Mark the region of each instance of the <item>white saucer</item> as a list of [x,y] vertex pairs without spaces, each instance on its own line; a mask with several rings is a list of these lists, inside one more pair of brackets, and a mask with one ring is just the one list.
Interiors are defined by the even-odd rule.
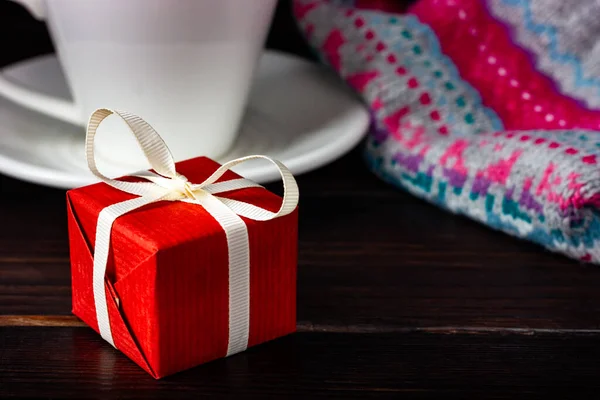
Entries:
[[[369,121],[368,113],[357,98],[331,73],[320,66],[286,54],[267,51],[263,54],[238,139],[231,151],[219,161],[225,161],[249,154],[264,154],[280,160],[296,175],[319,167],[338,158],[356,145],[366,133]],[[0,97],[0,173],[39,184],[62,188],[71,188],[86,185],[96,181],[88,170],[84,157],[84,131],[82,127],[70,125],[26,109]],[[54,55],[35,58],[6,68],[0,72],[10,80],[42,92],[69,99],[70,95],[60,65]],[[234,169],[247,178],[263,183],[277,179],[279,174],[266,163],[248,162]],[[124,171],[115,166],[107,171],[110,175],[121,175]]]

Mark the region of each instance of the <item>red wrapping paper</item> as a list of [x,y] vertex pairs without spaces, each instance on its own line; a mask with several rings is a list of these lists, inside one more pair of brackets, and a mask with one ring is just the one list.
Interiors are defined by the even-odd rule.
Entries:
[[[228,343],[228,255],[225,233],[217,221],[200,206],[188,203],[162,201],[141,208],[118,218],[113,226],[106,278],[109,317],[115,346],[154,377],[159,378],[225,356]],[[294,332],[296,323],[297,210],[288,215],[268,221],[255,221],[241,217],[248,227],[250,254],[250,326],[248,347]],[[110,205],[136,197],[100,183],[69,191],[67,195],[68,219],[72,273],[73,313],[98,332],[92,285],[93,257],[96,225],[100,211]],[[282,198],[262,188],[247,188],[225,193],[221,196],[250,203],[276,213],[281,204]],[[177,163],[177,170],[192,182],[201,182],[217,169],[219,164],[207,158],[197,158]],[[240,178],[234,172],[229,171],[219,181]]]

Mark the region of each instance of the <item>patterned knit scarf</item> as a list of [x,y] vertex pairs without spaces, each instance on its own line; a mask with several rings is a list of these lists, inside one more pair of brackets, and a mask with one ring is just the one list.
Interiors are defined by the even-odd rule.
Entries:
[[450,211],[465,215],[504,232],[539,243],[547,248],[587,262],[600,263],[600,132],[600,114],[596,109],[600,104],[600,44],[594,39],[600,36],[600,3],[591,0],[417,0],[406,13],[399,13],[394,1],[294,0],[294,12],[302,31],[321,58],[361,95],[372,113],[373,127],[366,146],[368,164],[375,174],[389,182]]

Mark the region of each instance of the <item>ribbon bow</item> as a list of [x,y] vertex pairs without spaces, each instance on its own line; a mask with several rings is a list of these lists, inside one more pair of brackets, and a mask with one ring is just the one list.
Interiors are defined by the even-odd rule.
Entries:
[[[122,191],[139,196],[107,207],[100,212],[97,224],[93,268],[93,289],[96,312],[100,334],[106,341],[115,346],[111,330],[104,284],[112,225],[117,218],[134,210],[158,201],[181,201],[200,205],[217,220],[226,233],[229,264],[229,337],[227,356],[245,350],[248,342],[250,293],[249,274],[249,247],[247,227],[240,216],[259,221],[264,221],[284,216],[295,210],[299,195],[297,184],[291,173],[281,162],[262,155],[256,155],[239,158],[225,163],[203,182],[196,184],[189,182],[187,178],[176,171],[174,161],[169,149],[155,130],[141,118],[129,113],[100,108],[92,114],[88,123],[86,138],[86,155],[89,168],[94,175],[107,184]],[[156,173],[148,171],[133,175],[147,180],[143,182],[126,182],[108,178],[97,169],[94,152],[94,141],[97,129],[101,122],[112,113],[124,120],[136,138],[145,156]],[[278,212],[274,213],[248,203],[217,196],[214,194],[244,188],[261,186],[247,179],[238,179],[216,182],[227,171],[236,165],[254,159],[264,159],[271,162],[278,168],[283,182],[284,191],[283,202]]]

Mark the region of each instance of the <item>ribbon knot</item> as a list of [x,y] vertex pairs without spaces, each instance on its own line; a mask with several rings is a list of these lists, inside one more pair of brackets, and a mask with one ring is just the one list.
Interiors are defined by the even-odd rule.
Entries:
[[183,199],[197,200],[198,198],[197,192],[202,192],[200,185],[194,185],[184,176],[180,174],[173,178],[158,176],[151,176],[149,172],[145,174],[139,174],[135,175],[149,180],[167,191],[166,199],[173,201]]
[[196,199],[196,197],[194,193],[194,189],[192,185],[189,181],[179,180],[175,180],[175,182],[179,184],[178,191],[187,198],[192,199]]
[[[201,183],[195,184],[176,171],[174,161],[169,149],[155,130],[142,119],[132,114],[106,109],[99,109],[92,114],[88,123],[86,137],[86,153],[88,166],[92,173],[102,181],[119,190],[139,196],[129,200],[106,207],[100,212],[97,223],[93,265],[93,289],[97,320],[101,336],[115,347],[110,325],[105,289],[105,275],[109,251],[112,226],[117,218],[134,210],[158,201],[181,201],[202,206],[225,230],[228,248],[229,270],[229,328],[228,355],[245,350],[248,342],[249,326],[249,248],[247,228],[241,216],[260,222],[284,216],[294,211],[298,202],[298,187],[290,171],[280,162],[261,155],[247,156],[227,162]],[[112,114],[124,120],[134,135],[151,166],[156,172],[146,171],[131,175],[146,180],[141,182],[128,182],[108,178],[97,169],[94,153],[94,141],[97,129],[101,122]],[[236,165],[254,159],[263,159],[275,164],[283,181],[284,192],[282,204],[279,210],[274,213],[251,204],[215,195],[233,190],[261,186],[249,180],[241,179],[218,181],[226,172]]]
[[196,188],[195,190],[193,186],[190,182],[185,182],[184,184],[184,188],[183,192],[188,199],[199,200],[198,193],[195,192],[199,192],[200,195],[204,195],[206,193],[200,188]]

